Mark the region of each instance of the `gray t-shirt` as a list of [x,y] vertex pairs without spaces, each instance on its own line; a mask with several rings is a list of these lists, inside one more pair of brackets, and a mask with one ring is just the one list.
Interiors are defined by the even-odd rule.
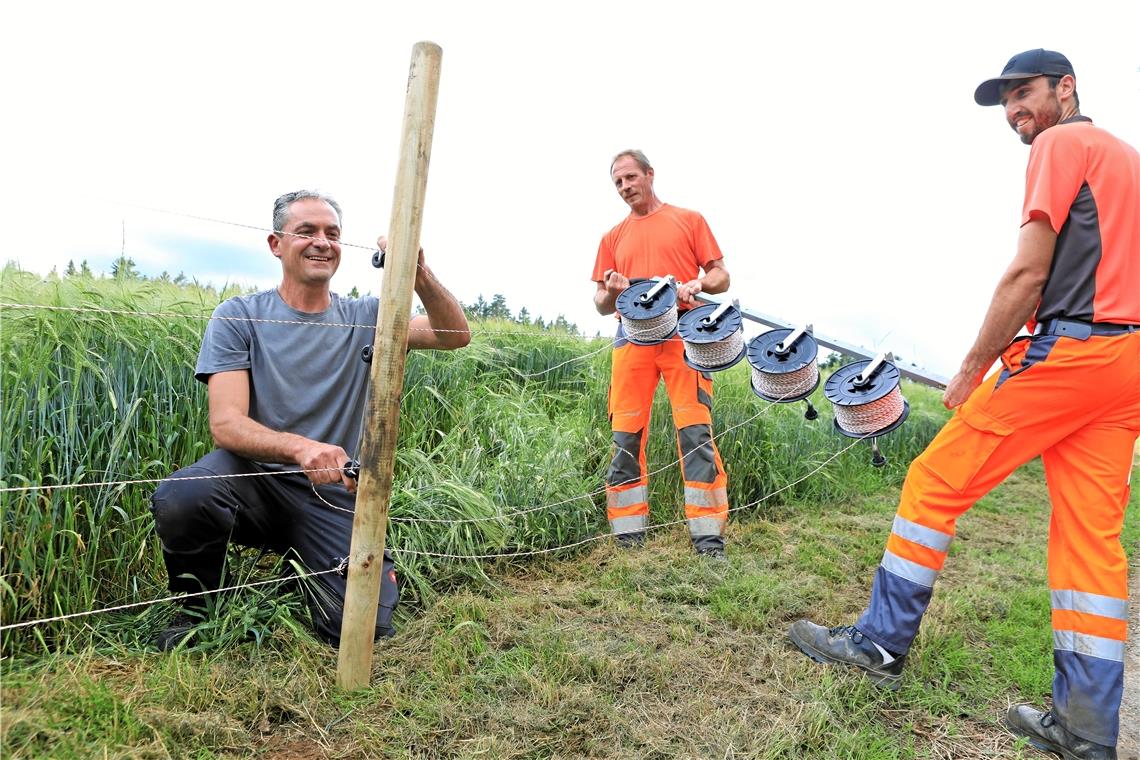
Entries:
[[294,310],[282,300],[276,288],[249,295],[232,297],[218,306],[206,328],[195,371],[195,378],[205,383],[213,373],[246,369],[250,371],[250,418],[274,430],[298,434],[321,442],[338,445],[356,459],[369,377],[369,365],[362,360],[362,348],[373,344],[379,303],[376,297],[346,298],[331,293],[331,304],[324,312],[312,314]]

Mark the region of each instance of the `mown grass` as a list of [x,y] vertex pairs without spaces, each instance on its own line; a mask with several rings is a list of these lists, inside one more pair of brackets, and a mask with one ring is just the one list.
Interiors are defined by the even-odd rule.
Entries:
[[[1010,701],[1044,702],[1051,678],[1051,643],[1044,555],[1048,520],[1047,495],[1038,461],[1022,469],[960,522],[960,546],[946,566],[898,693],[879,691],[854,672],[821,667],[792,651],[783,636],[790,621],[802,616],[837,624],[852,621],[864,603],[895,505],[895,489],[840,504],[791,505],[731,525],[729,562],[708,562],[687,550],[683,528],[660,532],[642,551],[622,552],[605,543],[573,557],[492,569],[487,583],[438,596],[375,653],[371,689],[344,694],[334,687],[335,653],[300,632],[281,628],[260,645],[244,644],[208,652],[188,650],[160,656],[115,646],[9,664],[4,675],[3,749],[5,757],[398,758],[484,757],[507,758],[939,758],[1036,757],[999,727],[1000,716]],[[1134,553],[1140,531],[1134,495],[1124,541]],[[810,562],[814,552],[841,539],[825,568]]]
[[[945,419],[935,392],[907,385],[913,415],[903,427],[882,441],[889,466],[874,470],[866,444],[851,444],[831,431],[829,409],[814,424],[802,420],[802,405],[769,406],[752,396],[742,366],[718,377],[714,417],[736,507],[730,528],[730,562],[713,564],[691,554],[683,525],[657,529],[642,551],[620,553],[605,540],[557,555],[494,562],[441,559],[413,552],[471,555],[553,548],[606,532],[600,482],[610,455],[605,410],[609,352],[588,353],[604,345],[545,335],[508,324],[476,324],[476,343],[459,353],[410,355],[389,536],[400,566],[405,601],[398,636],[377,646],[371,689],[345,694],[334,687],[336,654],[309,635],[296,592],[269,585],[230,594],[190,648],[167,656],[147,651],[145,642],[168,614],[164,608],[94,616],[4,634],[0,755],[7,757],[535,757],[652,757],[875,758],[1019,756],[1020,751],[995,723],[1009,698],[1040,702],[1050,689],[1051,661],[1044,551],[1048,506],[1039,464],[1032,462],[965,516],[899,694],[880,693],[855,675],[821,668],[788,650],[782,633],[800,615],[835,625],[852,621],[865,601],[907,464]],[[207,451],[203,390],[189,377],[201,326],[218,295],[146,284],[83,280],[45,283],[5,269],[0,301],[185,312],[187,319],[0,310],[3,418],[0,475],[6,485],[159,477]],[[163,596],[165,581],[146,506],[150,485],[3,496],[2,605],[3,623]],[[660,525],[681,518],[679,475],[674,465],[653,478],[653,520]],[[677,456],[663,392],[656,403],[649,458],[652,470],[671,464]],[[248,552],[234,557],[239,582],[277,577],[280,563]],[[1140,537],[1140,521],[1131,509],[1123,540],[1131,552]],[[508,512],[561,501],[566,504],[511,519]],[[419,517],[479,522],[428,523]]]

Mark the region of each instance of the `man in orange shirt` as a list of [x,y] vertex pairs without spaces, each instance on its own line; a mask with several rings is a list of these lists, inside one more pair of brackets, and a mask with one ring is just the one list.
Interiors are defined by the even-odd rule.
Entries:
[[[1073,67],[1062,54],[1037,48],[1012,57],[1000,76],[980,84],[974,98],[981,105],[1003,105],[1008,124],[1030,148],[1018,251],[996,289],[977,339],[945,391],[944,404],[958,411],[910,468],[883,558],[875,576],[869,605],[855,625],[826,628],[802,619],[791,627],[788,638],[807,655],[823,663],[856,665],[878,684],[895,688],[954,535],[957,518],[1019,466],[1039,455],[1043,458],[1052,505],[1048,553],[1055,672],[1052,709],[1044,713],[1022,704],[1010,707],[1005,722],[1034,746],[1070,758],[1116,758],[1128,605],[1127,565],[1120,538],[1128,495],[1134,443],[1140,433],[1140,176],[1140,153],[1080,114]],[[984,372],[1000,357],[1003,368],[983,381]],[[1013,338],[1025,322],[1032,336]]]
[[[655,345],[637,345],[626,340],[620,322],[613,356],[609,408],[615,452],[606,479],[608,521],[618,541],[627,546],[643,544],[648,523],[648,480],[645,453],[653,397],[660,379],[664,378],[677,432],[685,490],[685,512],[694,549],[702,555],[724,557],[724,530],[728,515],[727,476],[711,435],[712,376],[692,370],[683,360],[683,344],[677,336]],[[611,176],[617,190],[630,209],[629,216],[605,235],[600,243],[592,278],[598,284],[593,300],[600,315],[614,314],[618,295],[635,280],[672,274],[680,284],[676,290],[680,310],[693,307],[696,293],[723,293],[730,285],[720,248],[701,214],[662,203],[653,190],[654,170],[641,150],[629,150],[619,153],[611,163]]]

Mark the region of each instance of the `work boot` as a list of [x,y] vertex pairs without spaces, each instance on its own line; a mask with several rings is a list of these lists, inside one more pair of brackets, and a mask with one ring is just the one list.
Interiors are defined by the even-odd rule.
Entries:
[[826,664],[847,664],[861,669],[875,685],[892,690],[898,689],[905,656],[881,650],[854,626],[846,626],[827,629],[806,620],[798,620],[789,630],[788,637],[801,651],[814,661]]
[[624,549],[630,549],[643,547],[646,542],[646,535],[645,531],[633,531],[629,532],[619,533],[613,534],[618,547]]
[[202,622],[202,614],[196,611],[192,612],[185,607],[176,612],[166,627],[157,633],[152,641],[153,645],[160,651],[165,652],[173,650],[189,638],[198,624]]
[[1057,722],[1052,712],[1041,712],[1027,705],[1014,705],[1008,709],[1005,720],[1006,724],[1015,735],[1027,738],[1029,744],[1037,749],[1053,753],[1068,760],[1116,760],[1117,753],[1115,748],[1093,742],[1078,736],[1070,732]]
[[703,535],[693,539],[693,548],[698,555],[721,560],[726,559],[724,537],[719,535]]

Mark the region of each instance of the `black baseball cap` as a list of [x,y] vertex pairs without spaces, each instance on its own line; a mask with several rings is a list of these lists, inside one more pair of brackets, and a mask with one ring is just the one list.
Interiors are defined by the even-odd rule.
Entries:
[[1072,66],[1064,55],[1058,52],[1039,48],[1014,55],[1008,62],[999,77],[987,80],[977,87],[974,96],[976,102],[983,106],[999,105],[1001,101],[1001,86],[1007,81],[1033,78],[1039,76],[1076,76]]

